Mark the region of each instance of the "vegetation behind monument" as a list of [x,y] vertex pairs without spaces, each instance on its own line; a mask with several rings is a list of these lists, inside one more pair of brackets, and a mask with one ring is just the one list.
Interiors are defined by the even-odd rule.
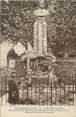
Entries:
[[[49,0],[47,0],[45,5],[46,9],[48,9],[50,13],[50,14],[46,19],[48,23],[48,33],[47,37],[48,41],[48,48],[52,48],[52,50],[56,56],[60,55],[61,53],[62,57],[66,51],[69,54],[74,53],[72,52],[76,51],[76,30],[75,32],[76,28],[76,2],[72,1],[58,1],[54,2],[54,3]],[[33,25],[36,18],[33,13],[34,13],[34,10],[38,8],[39,4],[37,1],[32,2],[18,1],[9,1],[8,3],[3,1],[1,3],[1,37],[1,42],[9,40],[7,41],[9,41],[15,44],[20,41],[21,42],[26,46],[27,42],[31,42],[32,46],[33,44],[33,39],[34,41],[33,32]]]

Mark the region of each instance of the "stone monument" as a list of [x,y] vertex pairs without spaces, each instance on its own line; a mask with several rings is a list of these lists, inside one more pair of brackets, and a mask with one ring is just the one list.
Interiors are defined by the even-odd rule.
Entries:
[[45,8],[44,10],[44,1],[42,0],[40,2],[40,8],[38,8],[38,9],[34,11],[34,14],[37,18],[34,24],[34,49],[40,53],[41,54],[43,54],[47,52],[47,24],[45,19],[47,15],[48,17],[49,13]]
[[53,54],[51,49],[50,48],[50,53],[48,52],[47,47],[47,25],[46,18],[49,14],[49,11],[48,10],[43,7],[45,7],[44,0],[40,0],[39,8],[38,9],[34,11],[34,14],[37,18],[34,24],[34,47],[35,51],[36,51],[41,55],[50,57],[50,59],[52,62],[56,61],[56,58]]
[[33,43],[34,47],[33,46],[32,51],[28,49],[24,56],[24,60],[26,57],[27,61],[27,71],[30,71],[30,67],[31,63],[34,68],[34,65],[37,70],[41,68],[39,67],[44,65],[41,65],[46,63],[47,65],[48,66],[55,62],[56,60],[56,59],[51,50],[50,49],[50,53],[48,52],[47,47],[47,25],[46,18],[49,14],[49,11],[48,10],[44,8],[44,0],[40,0],[39,7],[38,9],[34,11],[34,15],[36,16],[36,21],[34,23],[34,45]]

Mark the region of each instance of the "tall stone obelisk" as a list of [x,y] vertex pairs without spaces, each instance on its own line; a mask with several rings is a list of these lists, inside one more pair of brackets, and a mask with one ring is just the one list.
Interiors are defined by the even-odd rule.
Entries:
[[38,9],[34,11],[34,14],[37,18],[34,24],[34,49],[40,53],[38,54],[43,54],[47,52],[47,24],[45,19],[48,14],[49,16],[49,12],[45,9],[44,8],[44,0],[41,0],[40,3],[40,5]]

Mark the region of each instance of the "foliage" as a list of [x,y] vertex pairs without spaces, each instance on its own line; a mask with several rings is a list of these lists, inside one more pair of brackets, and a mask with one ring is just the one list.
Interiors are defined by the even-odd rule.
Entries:
[[[52,47],[52,49],[55,55],[56,55],[61,52],[64,53],[66,50],[68,53],[74,50],[76,50],[76,15],[76,2],[74,1],[69,0],[59,1],[58,0],[54,2],[50,1],[51,0],[46,0],[45,3],[46,3],[44,7],[48,9],[50,13],[48,17],[46,19],[48,23],[48,33],[47,37],[48,41],[48,47]],[[14,43],[21,42],[25,45],[26,45],[28,41],[34,42],[33,41],[33,25],[36,17],[35,17],[33,13],[34,11],[39,5],[38,1],[31,1],[27,2],[23,1],[9,1],[8,3],[3,1],[1,3],[1,35],[4,37],[0,39],[2,40],[0,41],[10,41]]]
[[51,17],[47,19],[50,20],[47,22],[51,25],[47,28],[49,29],[48,34],[48,40],[50,41],[50,45],[52,40],[52,42],[54,54],[55,53],[59,52],[64,51],[62,52],[66,51],[68,52],[72,51],[72,49],[76,50],[75,45],[76,47],[76,12],[75,14],[76,8],[76,2],[72,1],[68,1],[70,0],[66,1],[59,1],[55,2],[54,6],[53,4],[54,8],[54,12],[51,12],[49,17]]
[[33,40],[33,26],[34,18],[33,11],[34,7],[33,9],[34,5],[36,8],[37,4],[38,3],[34,4],[36,3],[32,3],[26,2],[26,3],[23,1],[9,1],[9,3],[3,2],[2,1],[2,5],[1,9],[2,7],[1,18],[1,23],[2,25],[1,30],[3,35],[5,39],[5,40],[12,41],[14,43],[20,41],[24,44],[25,44],[29,41]]

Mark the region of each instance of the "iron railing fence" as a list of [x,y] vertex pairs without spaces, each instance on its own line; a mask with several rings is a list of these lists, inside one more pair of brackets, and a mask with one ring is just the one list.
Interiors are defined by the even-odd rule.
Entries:
[[64,83],[61,81],[60,81],[59,85],[57,80],[55,83],[55,80],[54,82],[52,78],[50,83],[49,80],[49,78],[44,79],[43,77],[43,79],[35,78],[36,79],[32,78],[31,81],[31,83],[28,83],[30,82],[26,80],[25,83],[25,88],[24,86],[22,90],[22,88],[19,90],[20,94],[19,92],[20,96],[20,102],[18,103],[28,104],[43,105],[59,105],[57,104],[66,105],[64,104],[70,105],[74,105],[75,103],[76,93],[75,95],[76,89],[76,85],[74,81],[72,85],[68,85]]
[[[22,87],[19,84],[19,104],[29,104],[34,105],[32,104],[39,105],[59,105],[57,104],[62,105],[76,105],[76,64],[75,59],[71,61],[71,60],[69,61],[68,59],[66,60],[57,61],[55,70],[55,74],[57,78],[57,80],[54,80],[54,78],[49,79],[51,78],[48,77],[44,78],[44,75],[42,78],[36,77],[34,75],[29,78],[24,77],[24,83]],[[1,76],[0,77],[0,96],[2,100],[3,96],[3,93],[5,96],[5,92],[7,93],[6,87],[7,83],[7,82],[6,78],[7,80],[6,74],[7,74],[6,72],[4,76],[4,71],[3,73],[1,69],[0,75],[3,75]],[[19,83],[22,84],[22,83],[23,82]]]

